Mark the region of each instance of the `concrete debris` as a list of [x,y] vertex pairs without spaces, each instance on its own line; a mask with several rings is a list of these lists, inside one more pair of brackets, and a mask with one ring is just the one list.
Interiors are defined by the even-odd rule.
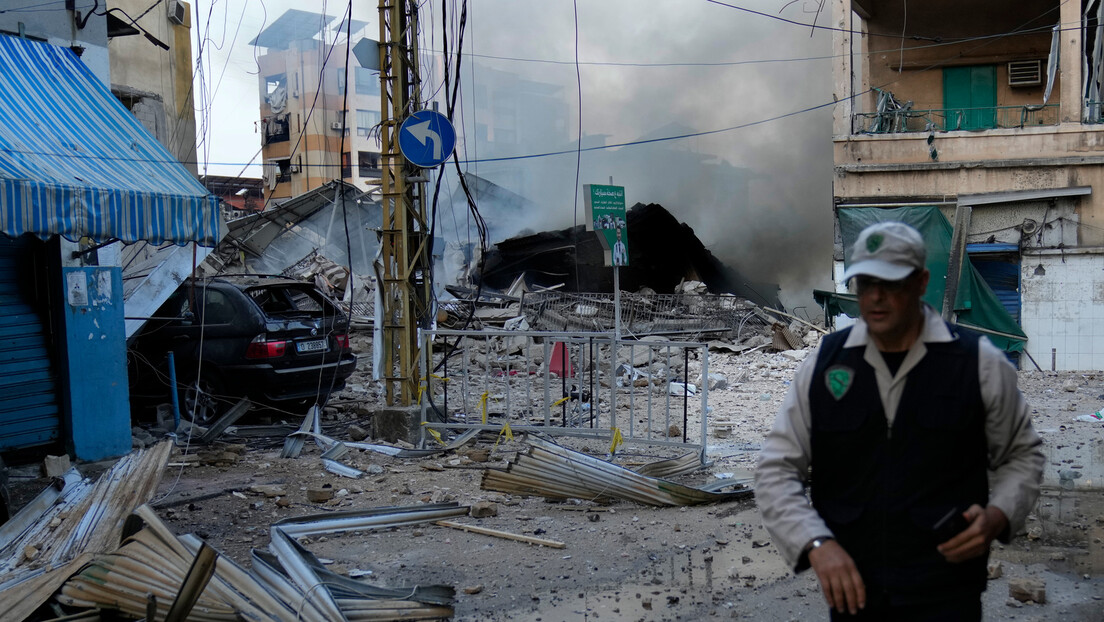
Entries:
[[994,580],[1003,576],[1003,564],[999,561],[989,561],[987,568],[987,578],[990,580]]
[[308,489],[306,492],[307,499],[312,503],[324,503],[334,498],[334,489],[329,484],[321,488]]
[[282,485],[254,485],[249,488],[249,491],[258,494],[262,495],[267,498],[272,498],[286,496],[286,491]]
[[365,440],[369,435],[368,431],[360,426],[355,424],[348,427],[347,432],[350,439],[357,442]]
[[471,505],[470,515],[474,518],[481,518],[494,516],[498,516],[498,508],[497,504],[489,501],[481,501]]
[[1046,586],[1045,581],[1039,579],[1023,578],[1009,578],[1009,596],[1014,599],[1020,602],[1033,602],[1038,604],[1042,604],[1046,602]]
[[693,396],[697,394],[697,387],[692,383],[669,382],[668,389],[670,395],[682,397],[683,396]]
[[[729,384],[727,376],[721,373],[713,372],[708,373],[708,387],[711,391],[716,390],[723,390],[728,388]],[[696,380],[699,385],[705,384],[705,379],[699,374]]]
[[43,475],[47,477],[62,477],[71,467],[69,455],[65,454],[60,456],[47,455],[44,460],[43,465]]

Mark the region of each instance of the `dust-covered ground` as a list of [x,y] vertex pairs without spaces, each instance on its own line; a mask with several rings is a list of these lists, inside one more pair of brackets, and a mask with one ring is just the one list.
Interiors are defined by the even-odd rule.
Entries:
[[[215,452],[181,442],[181,452],[200,458],[173,457],[153,504],[175,532],[198,534],[222,553],[248,567],[250,548],[267,546],[271,522],[306,514],[452,501],[465,505],[488,500],[497,506],[497,516],[457,519],[465,523],[561,542],[564,548],[544,547],[432,525],[312,538],[303,543],[332,569],[384,586],[447,584],[457,588],[456,620],[697,620],[701,619],[828,620],[827,611],[812,573],[793,576],[770,544],[753,500],[680,508],[655,508],[625,501],[604,505],[508,495],[480,489],[483,469],[503,465],[526,445],[521,437],[509,442],[486,435],[454,452],[422,459],[399,459],[368,451],[352,450],[341,461],[369,474],[355,480],[325,471],[318,446],[308,443],[299,458],[279,458],[283,438],[239,439],[228,433]],[[985,620],[1104,620],[1104,424],[1074,421],[1074,417],[1104,407],[1104,374],[1024,371],[1019,376],[1048,455],[1046,489],[1024,533],[1008,545],[993,545],[994,574],[985,597]],[[710,391],[709,467],[676,480],[695,486],[723,477],[749,477],[759,448],[799,361],[813,350],[790,352],[710,353],[710,371],[726,376],[728,387]],[[345,441],[353,425],[371,430],[370,411],[382,399],[359,374],[325,411],[324,433]],[[1009,582],[1027,578],[1044,580],[1046,603],[1023,603],[1009,597]],[[619,453],[618,461],[628,467],[656,459],[655,453],[633,446]],[[596,442],[575,440],[572,446],[602,457],[607,449]],[[311,502],[317,490],[333,492],[329,501]]]

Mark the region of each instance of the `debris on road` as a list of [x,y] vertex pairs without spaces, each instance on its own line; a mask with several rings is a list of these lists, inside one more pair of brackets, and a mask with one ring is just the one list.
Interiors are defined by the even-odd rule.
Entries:
[[716,492],[693,488],[667,480],[647,476],[536,437],[530,437],[528,449],[509,462],[505,470],[489,469],[484,471],[481,488],[510,494],[537,495],[555,499],[576,498],[604,502],[622,499],[655,506],[683,506],[742,499],[753,496],[752,489],[737,483],[737,490],[726,492]]

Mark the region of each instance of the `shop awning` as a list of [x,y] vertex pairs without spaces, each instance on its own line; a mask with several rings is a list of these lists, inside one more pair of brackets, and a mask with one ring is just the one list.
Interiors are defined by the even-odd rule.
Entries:
[[219,218],[218,199],[210,194],[129,112],[71,50],[15,37],[0,36],[0,232],[14,237],[29,232],[45,239],[57,234],[75,241],[86,236],[99,243],[111,240],[185,243],[194,241],[208,247],[217,243]]

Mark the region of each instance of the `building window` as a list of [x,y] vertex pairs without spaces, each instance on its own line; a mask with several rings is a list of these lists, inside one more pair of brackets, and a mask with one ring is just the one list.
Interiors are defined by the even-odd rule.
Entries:
[[337,68],[337,90],[338,94],[345,94],[346,72],[344,68]]
[[264,184],[268,189],[275,189],[278,183],[291,182],[291,173],[297,170],[292,166],[290,158],[281,158],[266,161],[263,166]]
[[369,136],[373,128],[381,122],[381,115],[379,111],[357,109],[357,132],[358,136]]
[[371,95],[380,95],[380,83],[377,73],[361,67],[355,67],[354,75],[355,83],[355,91],[358,94]]
[[342,179],[346,179],[352,177],[351,157],[349,152],[343,152],[341,160],[341,175]]
[[264,129],[264,145],[282,142],[287,142],[289,139],[289,116],[285,112],[284,114],[267,117],[262,120],[262,124]]
[[381,177],[380,160],[380,153],[360,151],[358,153],[358,173],[360,177]]
[[287,107],[287,102],[288,94],[286,74],[282,73],[265,77],[265,86],[264,99],[274,114],[278,114],[284,112]]

